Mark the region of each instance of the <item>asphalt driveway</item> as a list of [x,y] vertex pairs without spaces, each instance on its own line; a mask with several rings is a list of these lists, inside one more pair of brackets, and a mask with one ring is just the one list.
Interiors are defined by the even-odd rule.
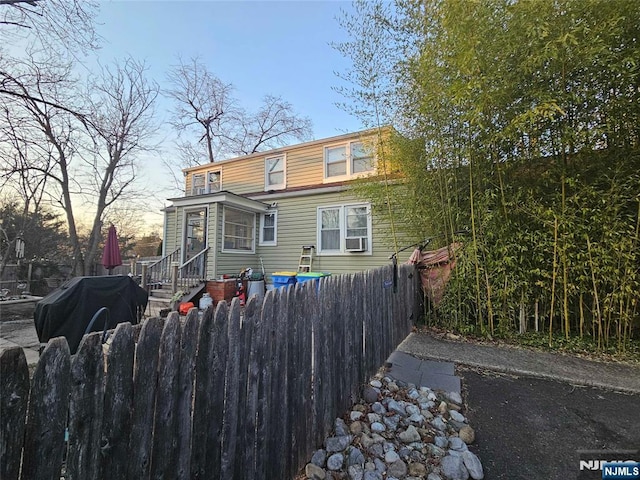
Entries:
[[400,345],[399,350],[423,359],[455,362],[456,374],[460,377],[469,420],[476,433],[476,443],[471,448],[481,459],[487,480],[529,480],[602,479],[601,471],[580,470],[580,460],[640,460],[640,366],[636,365],[594,361],[571,356],[504,346],[445,340],[425,333],[413,333]]
[[[458,371],[465,389],[469,421],[476,431],[477,451],[482,461],[486,480],[509,479],[579,479],[580,450],[601,451],[638,450],[640,446],[640,395],[623,393],[591,387],[576,386],[556,381],[500,374],[488,370],[460,368]],[[584,478],[602,478],[599,472],[587,477],[587,471],[583,471]],[[624,458],[638,461],[640,458]]]

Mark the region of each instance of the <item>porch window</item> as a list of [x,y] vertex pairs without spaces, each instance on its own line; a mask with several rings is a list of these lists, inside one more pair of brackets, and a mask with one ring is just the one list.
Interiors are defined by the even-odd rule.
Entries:
[[255,252],[255,214],[225,206],[224,209],[223,232],[223,251],[248,253],[246,252]]
[[286,185],[286,163],[284,154],[279,156],[271,157],[265,159],[265,190],[285,189]]
[[318,254],[351,254],[356,253],[371,254],[372,236],[370,204],[350,204],[324,207],[318,207]]
[[271,212],[267,212],[261,215],[260,222],[260,245],[269,246],[273,246],[277,245],[277,212],[273,211]]

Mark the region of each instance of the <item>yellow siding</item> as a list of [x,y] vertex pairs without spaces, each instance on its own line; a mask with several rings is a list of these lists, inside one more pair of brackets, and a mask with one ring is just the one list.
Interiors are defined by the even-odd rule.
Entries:
[[287,147],[266,152],[204,165],[196,169],[189,170],[185,178],[186,195],[191,195],[191,183],[193,173],[206,172],[213,169],[222,171],[222,189],[240,195],[265,191],[265,158],[281,154],[286,155],[286,189],[298,188],[306,186],[322,184],[324,179],[324,147],[328,145],[338,145],[361,140],[366,142],[371,140],[371,132],[368,137],[355,134],[330,138],[323,142],[309,142],[304,144]]

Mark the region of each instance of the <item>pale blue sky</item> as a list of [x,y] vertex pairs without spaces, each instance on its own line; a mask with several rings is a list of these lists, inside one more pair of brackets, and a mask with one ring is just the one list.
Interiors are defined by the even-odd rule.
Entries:
[[151,76],[162,85],[167,71],[180,54],[185,60],[199,55],[213,73],[236,87],[236,96],[247,109],[255,108],[265,94],[278,95],[292,103],[297,112],[312,119],[315,138],[322,138],[360,129],[360,122],[336,107],[334,103],[345,100],[331,88],[342,83],[334,72],[349,68],[349,61],[328,44],[346,39],[346,35],[336,20],[342,9],[351,10],[351,3],[343,1],[155,1],[100,1],[99,32],[106,42],[99,56],[103,62],[128,54],[149,64]]
[[[185,61],[198,55],[216,76],[223,81],[235,85],[235,96],[246,110],[254,110],[266,94],[279,95],[291,103],[298,114],[312,118],[314,139],[356,131],[362,128],[358,120],[338,108],[334,103],[346,100],[331,88],[343,84],[335,73],[349,68],[350,62],[329,44],[345,40],[348,35],[337,22],[342,10],[351,10],[351,1],[161,1],[101,1],[98,32],[103,37],[104,45],[98,56],[102,64],[129,55],[150,65],[149,75],[166,88],[166,73],[180,55]],[[147,220],[151,223],[162,222],[157,209],[162,208],[165,199],[177,195],[167,170],[155,155],[142,159],[139,175],[146,192],[156,191],[158,204]],[[159,98],[158,113],[163,123],[163,155],[172,155],[171,128],[166,124],[169,102]]]

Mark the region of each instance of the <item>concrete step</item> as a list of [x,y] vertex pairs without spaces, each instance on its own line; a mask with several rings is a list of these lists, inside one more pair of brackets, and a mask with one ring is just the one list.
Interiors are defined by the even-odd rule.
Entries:
[[150,291],[150,297],[169,299],[173,297],[173,294],[171,290],[159,289],[155,289]]
[[171,304],[171,297],[161,297],[153,295],[154,296],[149,296],[148,299],[149,303],[153,302],[156,303],[160,303],[168,306],[169,305]]

